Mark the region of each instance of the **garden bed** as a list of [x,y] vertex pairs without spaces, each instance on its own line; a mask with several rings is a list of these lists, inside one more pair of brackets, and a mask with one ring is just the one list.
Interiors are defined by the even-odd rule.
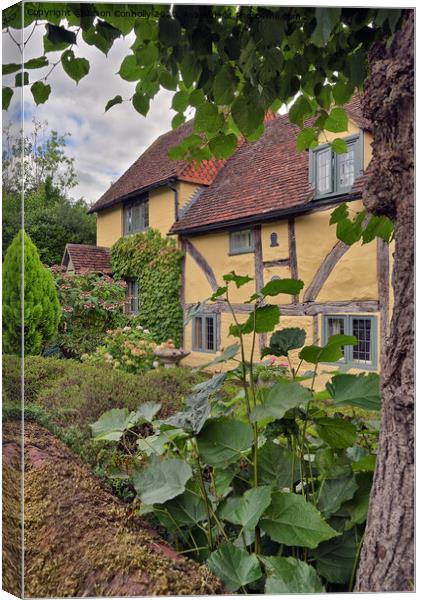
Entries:
[[[25,595],[33,597],[116,596],[214,594],[223,592],[221,584],[207,569],[179,555],[165,544],[141,519],[134,517],[130,509],[114,497],[79,459],[47,430],[35,422],[28,422],[25,426]],[[20,473],[16,463],[20,450],[21,423],[9,420],[4,423],[3,432],[5,475],[12,488],[18,488]],[[16,562],[16,546],[13,542],[19,538],[19,522],[17,517],[9,526],[8,543],[4,549],[6,567]],[[5,497],[5,511],[11,514],[18,512],[17,499],[12,495]],[[5,573],[5,580],[9,591],[16,593],[10,586],[14,578]]]

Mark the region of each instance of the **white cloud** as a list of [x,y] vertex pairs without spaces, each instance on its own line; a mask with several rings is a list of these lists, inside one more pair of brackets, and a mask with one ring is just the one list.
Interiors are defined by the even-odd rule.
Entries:
[[[44,105],[35,106],[29,88],[25,87],[24,126],[30,131],[32,118],[48,121],[50,128],[62,133],[71,132],[68,154],[74,156],[79,185],[70,192],[75,199],[83,196],[91,203],[97,200],[108,188],[111,182],[116,180],[158,136],[171,128],[171,120],[174,113],[170,109],[172,93],[165,90],[160,91],[152,103],[148,116],[145,118],[135,111],[130,102],[115,106],[105,113],[104,109],[108,100],[118,94],[129,99],[133,93],[135,84],[123,81],[117,73],[124,57],[129,53],[133,39],[129,36],[115,41],[107,57],[96,48],[88,46],[80,39],[74,54],[88,58],[91,72],[76,85],[64,72],[59,63],[47,80],[53,89],[48,100]],[[42,55],[42,37],[45,31],[43,26],[37,28],[25,50],[25,60]],[[3,38],[3,62],[19,62],[19,51],[7,35]],[[19,124],[20,103],[17,95],[13,100],[7,113],[3,112],[4,122],[12,120]],[[44,75],[42,70],[30,72],[30,80]],[[61,53],[48,53],[50,60],[57,61]]]

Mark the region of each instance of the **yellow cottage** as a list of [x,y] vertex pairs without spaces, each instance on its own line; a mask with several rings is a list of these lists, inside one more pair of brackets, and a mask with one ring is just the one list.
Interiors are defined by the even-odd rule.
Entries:
[[[329,225],[330,214],[339,204],[346,201],[352,211],[360,211],[364,172],[371,158],[371,125],[361,114],[357,96],[347,107],[350,128],[343,134],[324,134],[319,146],[308,152],[297,152],[296,147],[297,128],[290,124],[287,115],[272,115],[267,119],[265,133],[257,142],[242,142],[233,156],[226,161],[205,161],[197,167],[184,162],[168,160],[167,151],[192,132],[192,121],[159,137],[105,193],[90,210],[97,214],[97,244],[102,253],[121,237],[152,227],[164,234],[176,236],[184,254],[181,302],[185,311],[198,302],[210,297],[222,282],[222,276],[231,271],[253,277],[253,281],[231,293],[239,321],[246,320],[249,307],[244,300],[272,279],[289,277],[303,280],[304,287],[299,297],[283,296],[280,327],[302,327],[306,332],[306,344],[326,342],[330,334],[347,333],[357,336],[359,345],[347,348],[343,367],[351,372],[379,370],[387,334],[391,308],[390,289],[390,249],[381,239],[363,246],[359,243],[350,247],[337,239],[335,226]],[[225,347],[234,342],[227,332],[232,319],[225,301],[210,304],[184,328],[184,348],[191,353],[184,361],[187,365],[199,365],[211,360]],[[346,140],[349,152],[339,155],[332,153],[328,142],[339,136]],[[326,375],[319,380],[320,386],[336,366],[326,365]],[[66,248],[65,263],[72,264],[72,248]],[[260,349],[267,344],[266,336],[262,333],[259,340]],[[136,282],[130,282],[132,295],[136,296]]]

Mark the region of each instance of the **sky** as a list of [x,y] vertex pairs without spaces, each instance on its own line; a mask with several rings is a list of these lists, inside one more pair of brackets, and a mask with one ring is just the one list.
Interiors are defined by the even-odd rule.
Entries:
[[[170,108],[173,93],[165,90],[160,91],[152,102],[150,110],[146,118],[135,111],[130,102],[114,106],[105,114],[104,109],[108,100],[119,94],[124,98],[131,98],[136,84],[123,81],[117,73],[124,57],[129,53],[134,37],[128,37],[116,40],[107,57],[97,49],[84,43],[81,37],[74,55],[86,57],[90,63],[90,72],[77,84],[64,73],[60,63],[48,79],[52,92],[46,103],[36,106],[29,88],[25,88],[23,108],[23,120],[25,132],[32,131],[32,118],[42,121],[47,120],[50,129],[62,134],[69,132],[68,155],[75,157],[75,167],[79,183],[69,194],[76,199],[83,197],[90,203],[95,202],[159,135],[171,129],[171,120],[175,113]],[[42,37],[45,32],[45,25],[38,26],[25,48],[25,60],[43,55]],[[3,110],[3,127],[11,121],[15,130],[20,129],[21,101],[16,93],[7,112]],[[20,62],[19,51],[9,36],[3,34],[3,62]],[[48,69],[33,71],[29,74],[39,79]],[[61,53],[47,53],[51,61],[56,62]],[[13,84],[15,75],[10,75],[8,80]],[[25,40],[31,30],[27,27]]]

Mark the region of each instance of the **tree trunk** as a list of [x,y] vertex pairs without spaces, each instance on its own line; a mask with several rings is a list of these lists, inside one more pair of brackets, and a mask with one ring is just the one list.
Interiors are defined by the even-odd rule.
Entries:
[[364,204],[369,211],[377,215],[386,215],[394,220],[396,241],[392,282],[394,294],[394,306],[381,381],[382,401],[381,426],[377,465],[371,494],[367,525],[355,591],[406,591],[414,588],[414,169],[413,146],[414,90],[414,19],[412,10],[407,10],[402,25],[389,48],[383,44],[378,44],[372,49],[369,60],[370,73],[366,82],[363,100],[363,112],[373,122],[373,157],[368,170],[368,179],[364,195]]

